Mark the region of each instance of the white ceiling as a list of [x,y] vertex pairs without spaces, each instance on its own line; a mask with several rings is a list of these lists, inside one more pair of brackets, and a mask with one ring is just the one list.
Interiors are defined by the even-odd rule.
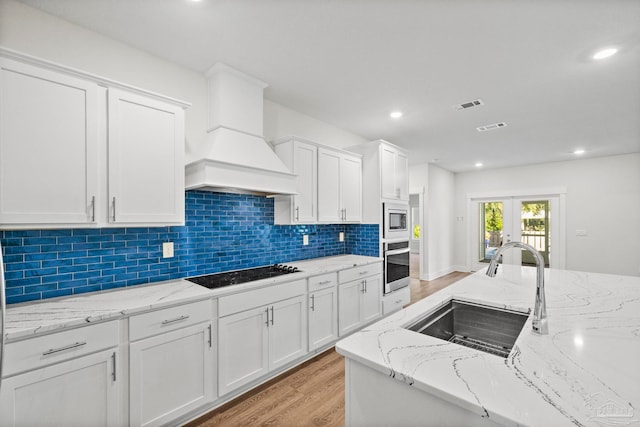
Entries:
[[[27,4],[201,72],[220,61],[269,83],[264,95],[269,99],[372,140],[382,138],[410,150],[412,164],[437,160],[437,165],[455,172],[473,169],[477,161],[489,168],[572,159],[574,148],[586,148],[586,156],[600,156],[640,151],[640,0],[202,0],[198,3],[187,0],[21,0]],[[612,45],[619,47],[619,54],[599,62],[590,58],[597,49]],[[480,97],[486,105],[458,112],[454,105]],[[504,121],[507,127],[479,134],[475,127]],[[388,112],[398,109],[406,114],[399,120],[390,120]]]

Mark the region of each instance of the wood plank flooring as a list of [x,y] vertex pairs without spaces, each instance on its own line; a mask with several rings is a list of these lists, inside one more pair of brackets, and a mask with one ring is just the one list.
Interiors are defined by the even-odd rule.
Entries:
[[[187,424],[188,427],[279,426],[287,427],[326,426],[344,426],[344,359],[332,348],[297,367],[277,377],[215,410]],[[412,279],[410,287],[412,303],[429,295],[465,277],[470,273],[455,272],[429,282],[418,280],[412,259]]]

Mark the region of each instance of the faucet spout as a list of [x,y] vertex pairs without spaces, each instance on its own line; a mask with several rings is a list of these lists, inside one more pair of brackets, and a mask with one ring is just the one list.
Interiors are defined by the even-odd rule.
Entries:
[[546,304],[544,288],[544,260],[542,256],[536,249],[529,245],[521,242],[509,242],[500,247],[495,253],[492,258],[486,273],[490,277],[495,277],[498,266],[498,260],[504,251],[510,248],[520,248],[531,252],[535,259],[537,271],[536,278],[536,289],[535,302],[532,325],[533,331],[538,334],[548,334],[548,329],[546,309]]

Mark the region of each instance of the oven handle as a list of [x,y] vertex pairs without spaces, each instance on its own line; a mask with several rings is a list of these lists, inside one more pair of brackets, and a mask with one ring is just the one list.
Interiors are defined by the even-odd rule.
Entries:
[[395,255],[399,254],[406,253],[410,252],[410,248],[402,248],[404,249],[391,250],[385,251],[384,254],[385,256],[390,255]]

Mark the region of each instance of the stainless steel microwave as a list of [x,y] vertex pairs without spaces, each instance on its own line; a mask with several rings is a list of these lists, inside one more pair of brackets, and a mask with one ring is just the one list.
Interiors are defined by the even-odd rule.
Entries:
[[386,239],[409,239],[409,205],[384,203],[383,208],[384,215],[383,218],[383,237]]

